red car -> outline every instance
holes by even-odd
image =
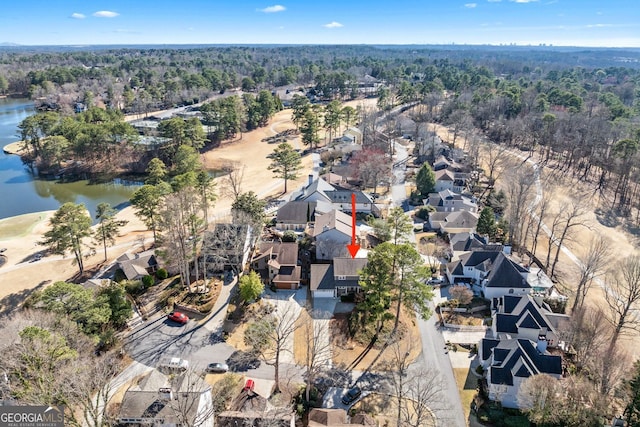
[[[188,322],[189,318],[185,314],[178,312],[172,312],[167,315],[169,320],[174,321],[178,323],[185,324]]]

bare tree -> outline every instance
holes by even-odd
[[[592,285],[594,279],[598,279],[605,271],[611,254],[611,244],[609,239],[599,235],[591,237],[586,253],[579,257],[577,266],[579,277],[578,283],[576,287],[574,302],[571,309],[572,313],[583,306],[585,298]]]
[[[401,415],[402,421],[402,425],[409,427],[416,427],[435,426],[434,411],[441,413],[450,413],[449,405],[445,400],[445,382],[438,371],[431,369],[424,368],[419,370],[412,375],[406,383],[405,388],[405,397],[402,401]],[[446,422],[441,415],[438,420]]]
[[[303,325],[304,342],[306,343],[306,347],[304,364],[306,371],[306,396],[307,403],[310,399],[310,391],[315,381],[323,370],[331,366],[331,341],[329,327],[329,319],[325,319],[320,312],[311,312],[311,316],[305,318]]]
[[[396,407],[396,416],[397,426],[422,427],[433,425],[435,421],[433,413],[434,410],[446,412],[449,406],[444,398],[445,381],[439,372],[429,369],[419,369],[413,372],[410,367],[416,355],[421,351],[417,342],[404,340],[391,343],[387,348],[390,353],[390,357],[385,362],[381,363],[381,368],[385,371],[392,386]]]
[[[527,378],[521,385],[518,391],[517,398],[519,407],[527,414],[530,421],[540,425],[552,424],[558,421],[563,402],[558,398],[562,393],[560,382],[555,378],[546,374],[539,374]]]
[[[222,170],[225,175],[223,180],[224,186],[223,192],[234,200],[236,200],[241,193],[242,195],[242,185],[246,168],[246,166],[238,162],[228,162],[223,165]]]
[[[598,357],[607,346],[610,341],[612,329],[607,320],[606,312],[600,308],[596,308],[588,306],[582,306],[573,312],[570,320],[561,331],[563,337],[571,346],[574,352],[574,361],[579,370],[592,364],[593,358]]]
[[[588,226],[585,217],[587,210],[585,205],[586,199],[586,195],[578,195],[567,205],[565,205],[559,214],[561,218],[559,225],[560,227],[559,237],[555,243],[557,246],[553,263],[551,267],[550,276],[553,277],[558,261],[561,249],[566,240],[571,239],[575,229],[579,227],[583,227]]]
[[[294,303],[286,303],[278,306],[272,313],[260,320],[250,325],[245,332],[244,341],[265,363],[272,365],[275,369],[274,378],[275,382],[274,389],[274,393],[280,393],[280,376],[279,378],[281,358],[285,352],[292,352],[291,344],[293,339],[293,335],[300,325],[296,322],[299,314],[294,308]]]
[[[178,422],[177,425],[191,426],[196,427],[213,425],[214,410],[211,390],[211,386],[204,381],[200,372],[196,372],[193,368],[189,368],[180,375],[172,378],[171,386],[173,398],[167,402]],[[204,405],[200,404],[204,401]]]
[[[512,244],[518,248],[522,245],[522,232],[523,226],[526,216],[526,210],[530,203],[532,194],[531,190],[533,183],[530,175],[521,169],[516,170],[512,170],[509,176],[513,178],[509,182],[507,189],[507,202],[508,200],[507,216],[509,224],[509,237]]]
[[[100,360],[93,364],[84,364],[78,367],[81,374],[73,378],[67,377],[63,379],[67,386],[73,393],[83,411],[84,419],[84,425],[92,427],[99,427],[111,425],[111,420],[107,413],[108,404],[110,399],[116,391],[113,380],[119,372],[121,363],[114,353],[100,356]],[[80,377],[83,381],[77,381]]]
[[[550,203],[550,195],[553,194],[553,189],[549,188],[549,184],[545,182],[545,188],[548,190],[536,197],[532,203],[533,207],[529,208],[529,216],[535,219],[535,231],[532,231],[532,237],[533,239],[531,253],[535,255],[537,249],[538,241],[542,229],[545,216],[547,213]]]
[[[489,183],[489,187],[492,187],[501,174],[503,170],[504,161],[505,157],[505,153],[508,149],[506,145],[494,143],[487,143],[483,145],[486,160]]]
[[[610,272],[605,283],[605,300],[610,312],[610,316],[609,320],[614,329],[611,339],[610,346],[611,351],[614,349],[619,338],[632,332],[640,330],[640,319],[637,314],[637,309],[640,308],[640,255],[634,254],[620,260]]]
[[[30,405],[46,405],[64,403],[67,407],[65,414],[66,425],[77,426],[83,425],[98,426],[108,425],[108,420],[105,416],[105,400],[113,390],[109,384],[120,368],[120,359],[111,354],[104,354],[98,358],[94,353],[96,343],[80,331],[76,323],[56,314],[40,311],[24,311],[4,320],[0,325],[0,348],[3,354],[0,364],[0,371],[5,374],[1,398],[14,400],[17,404]]]

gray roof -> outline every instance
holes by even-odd
[[[335,285],[333,269],[333,264],[312,264],[310,270],[310,291],[319,290],[326,290],[335,289]]]
[[[353,193],[356,197],[356,203],[362,204],[369,203],[373,203],[373,199],[367,194],[362,191],[340,190],[336,190],[334,191],[326,191],[325,194],[330,198],[333,203],[351,203],[351,197]]]
[[[122,401],[118,415],[118,419],[152,419],[163,420],[165,424],[181,422],[181,418],[186,412],[188,421],[193,422],[196,420],[201,393],[197,392],[186,392],[174,393],[174,400],[168,401],[161,399],[158,391],[136,391],[130,390],[125,393]]]
[[[279,208],[277,212],[276,221],[277,223],[290,224],[304,224],[315,219],[316,202],[298,201],[290,201]]]
[[[136,254],[126,253],[120,256],[117,260],[120,268],[124,273],[128,280],[132,280],[148,274],[147,268],[155,267],[158,264],[155,256],[155,250],[150,250]]]
[[[326,231],[331,229],[335,229],[346,235],[351,236],[352,230],[352,217],[344,213],[334,209],[334,210],[316,217],[313,236],[316,237]]]
[[[360,272],[367,264],[367,258],[360,258],[342,257],[334,258],[333,262],[334,270],[334,275],[336,276],[358,277]]]

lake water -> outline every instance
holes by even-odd
[[[70,183],[59,183],[55,181],[43,180],[34,177],[18,156],[5,154],[1,148],[10,143],[19,140],[18,124],[25,118],[34,113],[33,103],[25,99],[8,99],[0,99],[0,219],[27,213],[58,209],[65,202],[83,203],[94,216],[97,204],[105,202],[114,207],[125,207],[136,187],[111,184],[91,184],[87,181],[78,181]]]

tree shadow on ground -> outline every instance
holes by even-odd
[[[0,316],[9,316],[16,312],[20,309],[22,304],[32,293],[43,289],[51,280],[46,280],[39,283],[35,288],[29,289],[25,289],[19,292],[8,295],[0,299]]]

